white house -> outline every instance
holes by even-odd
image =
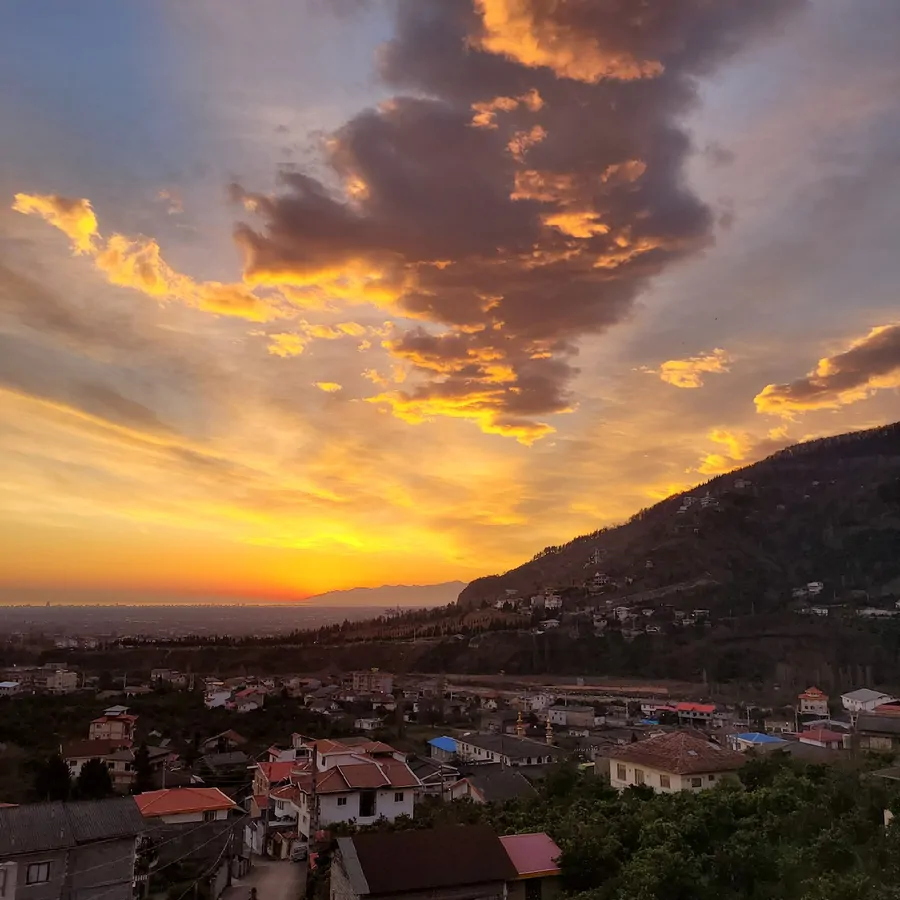
[[[554,762],[559,756],[559,751],[551,745],[534,740],[502,734],[469,733],[457,738],[457,754],[463,761],[487,763],[501,763],[506,766],[519,766],[542,765]]]
[[[20,686],[19,682],[13,681],[2,681],[0,684],[0,697],[4,696],[7,697],[17,695],[20,691]]]
[[[657,792],[669,793],[685,790],[694,791],[710,788],[740,768],[748,760],[743,754],[723,747],[691,732],[671,732],[614,748],[609,754],[611,785],[619,790],[634,786],[646,785]]]
[[[379,729],[383,726],[383,719],[380,717],[363,717],[355,719],[354,728],[360,731],[371,733]]]
[[[822,717],[826,717],[829,715],[828,696],[818,688],[814,687],[810,687],[798,696],[798,710],[801,715],[814,715]]]
[[[236,808],[237,804],[217,788],[205,787],[186,787],[165,789],[141,793],[133,796],[145,819],[154,819],[169,824],[196,823],[226,819],[230,811]]]
[[[864,711],[872,711],[878,706],[884,703],[892,702],[895,698],[882,692],[866,688],[862,688],[842,695],[841,697],[843,708],[852,713]]]

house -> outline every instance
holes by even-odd
[[[232,695],[232,690],[221,686],[206,689],[204,697],[204,704],[208,709],[217,708],[224,708],[231,701]]]
[[[133,786],[136,773],[135,767],[136,751],[130,747],[126,747],[115,751],[106,755],[105,760],[109,769],[113,788],[119,792],[129,792]],[[173,755],[171,749],[158,747],[148,747],[149,766],[152,773],[156,776],[155,781],[161,783],[161,777],[170,759]]]
[[[21,689],[20,683],[16,681],[0,681],[0,697],[10,697],[19,694]]]
[[[477,803],[502,803],[512,799],[536,796],[537,792],[532,784],[519,769],[505,769],[501,767],[485,766],[483,773],[471,773],[461,778],[451,785],[449,795],[452,800],[468,798]]]
[[[393,694],[393,674],[381,672],[377,669],[372,669],[367,671],[357,671],[352,673],[352,689],[358,693],[367,693],[378,692],[386,694]]]
[[[551,745],[534,740],[501,734],[468,733],[457,739],[458,756],[465,761],[486,763],[495,762],[510,766],[546,765],[553,762],[560,757],[560,752]]]
[[[879,750],[894,750],[900,748],[900,716],[882,715],[861,712],[856,719],[856,732],[860,749]]]
[[[228,751],[238,750],[242,746],[246,744],[247,740],[236,731],[229,729],[205,740],[200,744],[200,748],[205,752],[211,752],[224,753]]]
[[[868,712],[873,710],[879,705],[891,702],[894,698],[882,692],[866,688],[862,688],[842,695],[841,699],[843,707],[851,713]]]
[[[590,706],[568,705],[556,705],[549,708],[548,715],[551,724],[564,727],[587,728],[593,728],[596,723],[596,718],[594,708]]]
[[[449,788],[460,779],[460,772],[456,767],[433,758],[415,757],[407,762],[411,770],[423,785],[422,793],[429,795],[445,796],[449,795]]]
[[[354,723],[354,727],[356,730],[370,733],[378,730],[382,728],[384,723],[383,718],[375,716],[373,717],[365,717],[357,718]]]
[[[331,867],[330,900],[364,900],[368,898],[387,900],[427,897],[431,900],[483,900],[507,897],[507,884],[519,880],[519,872],[493,830],[485,825],[439,827],[431,829],[365,833],[337,839],[337,848]]]
[[[518,706],[525,712],[535,712],[539,713],[544,711],[554,704],[555,700],[555,695],[544,691],[532,693],[524,693],[515,698],[514,705]]]
[[[182,787],[157,790],[138,794],[133,797],[143,818],[158,820],[167,824],[199,823],[227,819],[229,812],[237,808],[237,804],[222,792],[218,787]]]
[[[66,694],[74,692],[78,689],[78,673],[64,669],[58,669],[53,671],[48,672],[46,677],[45,688],[49,693],[58,694]]]
[[[730,748],[741,753],[750,750],[755,750],[760,753],[784,748],[788,743],[785,739],[768,734],[757,732],[749,732],[729,735],[728,740]]]
[[[248,687],[236,692],[233,696],[230,703],[226,702],[226,707],[233,707],[237,713],[244,713],[263,708],[265,699],[265,692],[255,688]]]
[[[517,878],[507,884],[507,900],[551,900],[561,894],[561,881],[558,861],[561,855],[561,850],[545,832],[501,836],[499,839],[518,873]]]
[[[252,763],[250,757],[240,750],[221,753],[208,753],[198,759],[193,767],[197,774],[207,782],[214,783],[219,782],[233,784],[248,777],[248,768]]]
[[[114,706],[105,710],[103,715],[90,722],[88,738],[92,740],[99,739],[126,741],[133,741],[137,716],[127,714],[127,707],[121,706]]]
[[[508,709],[501,709],[496,711],[482,713],[480,720],[480,726],[483,731],[494,733],[514,733],[517,727],[518,715],[516,711]]]
[[[801,715],[813,715],[826,718],[829,714],[829,699],[827,695],[816,687],[811,687],[798,695],[798,710]]]
[[[849,747],[850,743],[850,735],[845,733],[841,733],[824,729],[816,729],[802,732],[798,737],[799,743],[822,747],[828,749],[843,749]]]
[[[454,759],[457,754],[457,743],[455,739],[447,736],[442,736],[428,740],[430,758],[440,761],[448,761]]]
[[[130,740],[126,741],[103,739],[96,739],[92,740],[76,740],[63,745],[60,750],[60,754],[67,765],[71,776],[74,779],[78,777],[84,764],[91,759],[98,759],[106,762],[109,755],[131,744]]]
[[[646,785],[658,792],[674,792],[684,790],[698,790],[711,787],[740,768],[748,760],[744,754],[721,746],[694,732],[681,731],[659,735],[611,749],[607,755],[610,761],[610,781],[612,786],[620,790],[633,786]]]
[[[707,704],[687,702],[680,702],[675,705],[675,710],[678,717],[679,724],[683,725],[703,727],[710,725],[717,708],[714,704]]]
[[[42,803],[0,808],[0,895],[5,900],[83,900],[132,900],[138,836],[145,830],[145,823],[133,798],[116,798],[103,800]]]

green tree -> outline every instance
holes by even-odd
[[[80,799],[100,799],[110,796],[113,792],[113,787],[108,767],[102,760],[96,758],[88,760],[82,767],[75,782],[75,792]]]
[[[44,762],[37,769],[34,785],[34,791],[40,800],[51,801],[68,800],[71,793],[71,777],[68,767],[59,754],[53,754]]]

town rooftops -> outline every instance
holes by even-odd
[[[542,742],[510,735],[475,733],[471,733],[458,738],[458,743],[463,743],[484,750],[494,752],[512,759],[523,759],[544,756],[559,756],[559,750],[551,745]]]
[[[783,744],[788,742],[784,739],[773,735],[757,732],[749,732],[735,735],[736,739],[744,742],[756,744]]]
[[[866,688],[862,688],[841,695],[843,700],[862,703],[872,702],[884,698],[886,701],[892,699],[888,695],[882,692]]]
[[[72,741],[64,745],[62,749],[62,755],[64,759],[83,759],[102,758],[124,747],[130,746],[130,741],[118,739],[86,739]]]
[[[137,804],[142,815],[147,818],[212,811],[235,809],[236,804],[217,787],[183,787],[150,791],[135,795],[133,799]]]
[[[144,831],[146,826],[133,797],[125,797],[101,800],[41,803],[0,808],[0,858],[13,855],[43,852],[71,848],[83,843],[133,837]]]
[[[519,874],[503,845],[490,827],[483,825],[441,827],[431,829],[365,833],[338,839],[338,846],[346,873],[356,894],[362,896],[434,891],[447,888],[515,880]]]
[[[441,751],[451,753],[455,753],[457,749],[457,742],[454,738],[446,736],[439,736],[428,741],[429,745]]]
[[[724,748],[700,736],[684,731],[679,731],[656,736],[620,747],[613,748],[609,755],[610,759],[641,765],[679,775],[685,775],[736,770],[746,762],[746,757],[741,753]]]
[[[561,855],[561,850],[545,832],[501,836],[499,839],[516,869],[520,879],[534,877],[558,875],[560,871],[557,861]]]

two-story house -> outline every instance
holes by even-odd
[[[106,800],[42,803],[0,808],[0,896],[5,900],[107,900],[133,900],[137,839],[145,829],[145,823],[133,798],[116,798]]]
[[[824,692],[815,687],[811,687],[798,695],[798,711],[801,716],[807,716],[828,717],[829,713],[829,698]]]
[[[698,727],[709,727],[713,720],[716,710],[715,704],[709,704],[689,702],[680,702],[675,705],[676,713],[678,717],[679,724]]]
[[[103,714],[90,722],[88,738],[92,740],[106,740],[133,741],[137,716],[128,714],[128,708],[124,706],[113,706],[105,710]]]
[[[382,672],[377,669],[363,671],[352,672],[352,689],[357,693],[372,693],[393,694],[393,674]]]
[[[93,759],[99,759],[105,763],[110,755],[131,745],[131,741],[99,739],[91,740],[75,740],[61,746],[60,753],[69,769],[70,775],[74,780],[78,777],[84,764]]]
[[[841,698],[843,708],[851,713],[870,712],[874,710],[880,705],[891,702],[894,698],[880,691],[864,688],[843,694]]]
[[[663,734],[613,748],[606,754],[609,760],[610,780],[612,787],[622,790],[629,787],[645,785],[657,792],[667,793],[685,790],[695,791],[715,786],[718,782],[735,772],[748,761],[743,753],[723,747],[694,732],[682,731]]]
[[[564,727],[581,728],[593,728],[596,723],[594,707],[583,705],[554,705],[547,710],[550,724]]]

